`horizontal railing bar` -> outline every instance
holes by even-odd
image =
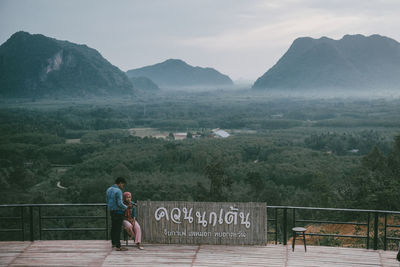
[[[17,232],[22,231],[22,229],[0,229],[0,232]]]
[[[311,210],[330,211],[338,211],[357,212],[374,212],[378,213],[395,214],[400,214],[400,211],[396,211],[376,210],[371,210],[355,209],[351,209],[331,208],[326,208],[310,207],[306,207],[288,206],[267,206],[267,208],[284,209],[294,209]]]
[[[330,234],[326,234],[310,233],[305,233],[305,235],[316,236],[328,236],[337,237],[354,238],[367,238],[367,236],[363,236],[351,235],[346,235]]]
[[[388,240],[400,240],[400,238],[392,237],[387,237]]]
[[[11,220],[9,219],[19,220],[17,219],[21,220],[21,217],[0,217],[0,220]]]
[[[366,226],[369,224],[365,223],[348,222],[332,221],[326,221],[310,220],[297,220],[296,218],[296,222],[300,222],[315,223],[332,224],[342,224],[357,225]]]
[[[95,206],[104,207],[107,205],[104,203],[94,203],[90,204],[2,204],[1,203],[0,208],[11,207],[55,207],[72,206],[83,206],[81,207],[88,206]]]
[[[287,206],[267,206],[267,208],[278,209],[296,209],[309,210],[332,211],[337,211],[360,212],[374,212],[378,213],[395,214],[399,214],[400,216],[400,211],[375,210],[352,209],[334,208],[329,208],[309,207]],[[104,203],[90,203],[88,204],[2,204],[1,203],[0,208],[9,207],[52,207],[75,206],[80,206],[84,207],[85,206],[95,206],[104,207],[107,205]]]
[[[400,228],[400,225],[394,225],[388,224],[387,227]]]
[[[42,216],[41,218],[42,220],[47,219],[104,219],[107,217],[105,216]]]
[[[107,229],[105,228],[44,228],[40,230],[43,231],[104,231]]]

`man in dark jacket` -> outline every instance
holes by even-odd
[[[111,222],[111,238],[112,246],[115,246],[117,251],[122,251],[129,250],[125,247],[121,247],[120,238],[120,234],[123,220],[123,216],[125,211],[128,207],[123,203],[122,196],[122,189],[127,183],[125,179],[121,177],[115,179],[115,184],[108,188],[106,192],[106,198],[108,209],[110,210]]]

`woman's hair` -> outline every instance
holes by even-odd
[[[123,195],[123,200],[126,201],[128,196],[132,197],[130,196],[132,196],[130,192],[124,192]]]

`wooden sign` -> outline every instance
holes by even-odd
[[[250,245],[266,245],[267,241],[267,224],[266,203],[256,203],[252,202],[246,203],[199,202],[166,202],[138,201],[138,220],[141,224],[143,241],[151,243],[198,244]]]

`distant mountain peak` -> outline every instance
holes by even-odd
[[[153,65],[127,71],[127,75],[131,78],[138,77],[147,77],[161,87],[167,87],[200,86],[211,86],[232,85],[233,83],[231,79],[226,75],[222,74],[216,70],[212,68],[193,67],[180,59],[168,59],[163,62],[159,63]]]
[[[308,37],[297,38],[292,44],[287,52],[280,58],[278,62],[255,82],[253,86],[254,89],[261,89],[266,88],[283,90],[288,89],[338,88],[356,89],[371,88],[399,88],[400,80],[400,44],[393,39],[376,34],[370,36],[366,36],[359,34],[353,35],[345,35],[340,40],[336,40],[326,37],[315,39]]]
[[[66,41],[62,41],[39,34],[32,34],[22,31],[15,33],[4,43],[0,47],[0,95],[4,96],[23,97],[35,97],[55,95],[96,95],[121,94],[130,94],[134,91],[132,85],[125,73],[123,72],[103,58],[99,52],[84,45],[79,45]]]
[[[9,39],[22,38],[32,36],[36,34],[31,34],[28,32],[23,31],[19,31],[17,32],[16,32],[12,35],[11,36]]]
[[[182,60],[178,59],[168,59],[163,62],[159,64],[182,64],[188,65],[187,63]]]
[[[359,34],[350,35],[352,34],[347,34],[343,36],[341,40],[345,40],[346,39],[350,40],[357,39],[361,39],[368,38],[365,35]]]

